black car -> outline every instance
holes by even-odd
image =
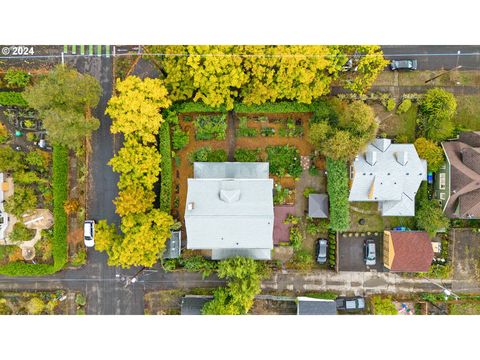
[[[355,297],[339,297],[334,301],[336,302],[337,310],[353,311],[358,310],[363,310],[365,307],[365,300],[363,297],[357,296]]]
[[[397,70],[416,70],[417,68],[417,60],[415,59],[408,59],[404,60],[392,60],[390,64],[390,68],[392,71]]]

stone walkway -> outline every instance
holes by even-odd
[[[394,273],[360,272],[343,272],[321,271],[314,273],[304,274],[296,272],[284,271],[283,272],[274,274],[270,280],[262,282],[262,289],[267,290],[275,290],[280,291],[285,290],[302,292],[305,291],[334,291],[344,295],[369,295],[378,293],[391,294],[406,294],[418,292],[441,292],[442,288],[435,284],[440,284],[445,287],[453,290],[457,292],[470,293],[476,293],[480,292],[480,283],[473,281],[439,280],[428,280],[424,278],[406,278]]]

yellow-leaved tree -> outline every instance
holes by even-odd
[[[155,142],[161,123],[164,121],[160,113],[161,109],[167,108],[171,105],[171,101],[168,97],[168,92],[164,85],[162,80],[147,78],[143,80],[135,76],[130,76],[122,81],[118,79],[114,90],[118,93],[109,100],[106,112],[113,120],[111,128],[112,133],[122,133],[125,135],[134,134],[140,138],[144,143]]]

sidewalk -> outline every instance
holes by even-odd
[[[367,295],[379,293],[386,293],[397,294],[419,292],[442,292],[441,288],[430,281],[420,278],[406,278],[394,273],[358,272],[337,272],[325,271],[312,274],[303,274],[295,272],[284,271],[283,273],[275,273],[270,280],[262,282],[262,289],[267,290],[275,290],[280,291],[284,290],[297,291],[334,291],[344,295]],[[480,292],[480,283],[472,281],[438,280],[432,279],[433,281],[453,290],[465,293],[476,293]]]

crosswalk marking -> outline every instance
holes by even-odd
[[[63,53],[67,55],[71,54],[72,55],[95,56],[99,57],[103,56],[109,58],[111,55],[112,48],[111,45],[63,45]]]

